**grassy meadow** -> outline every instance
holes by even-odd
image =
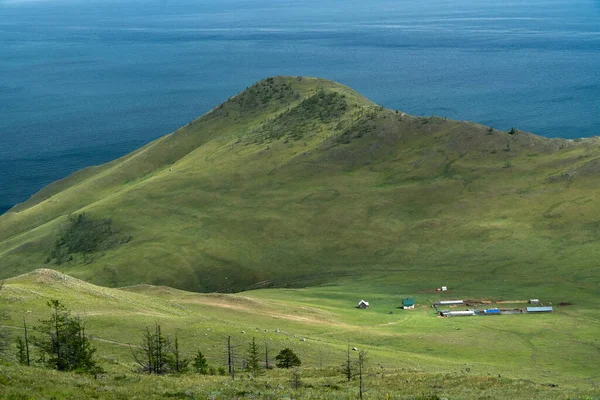
[[[453,291],[443,294],[429,291],[391,290],[390,286],[351,282],[301,289],[264,289],[234,294],[198,294],[165,287],[142,285],[119,289],[99,287],[50,270],[40,270],[7,281],[0,295],[0,306],[9,310],[12,318],[8,323],[15,335],[22,333],[21,320],[24,315],[31,327],[39,318],[48,316],[47,300],[59,299],[85,320],[86,330],[97,347],[100,363],[107,373],[98,378],[18,366],[8,358],[0,369],[0,392],[9,398],[79,398],[82,390],[95,398],[131,398],[133,392],[140,398],[311,398],[357,398],[358,381],[346,383],[340,371],[349,345],[368,352],[368,366],[365,378],[367,398],[424,399],[445,397],[463,399],[498,398],[593,399],[600,395],[598,388],[600,376],[596,363],[599,344],[597,336],[599,321],[593,318],[593,311],[583,305],[559,307],[554,314],[451,318],[438,318],[430,305],[432,301],[464,293]],[[269,345],[271,362],[279,350],[288,346],[300,356],[304,387],[291,390],[288,371],[275,369],[255,379],[242,372],[234,382],[227,377],[191,375],[152,377],[138,373],[130,349],[140,343],[142,329],[158,322],[169,336],[178,335],[186,355],[191,356],[199,349],[206,355],[211,366],[226,366],[226,339],[231,334],[239,369],[249,341],[254,337],[261,346]],[[401,298],[413,294],[417,302],[415,311],[398,309]],[[363,297],[371,302],[369,310],[359,310],[354,306]]]

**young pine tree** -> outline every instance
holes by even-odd
[[[248,350],[246,359],[246,363],[247,369],[253,376],[257,376],[263,373],[260,364],[261,355],[259,353],[259,348],[256,342],[254,336],[251,342],[249,342]]]
[[[35,329],[43,335],[37,339],[36,345],[41,353],[41,361],[49,367],[61,371],[74,371],[97,374],[102,371],[94,358],[95,349],[86,335],[85,328],[81,320],[77,317],[72,317],[69,310],[57,300],[51,300],[46,304],[53,310],[50,319],[40,321],[41,325]]]
[[[170,370],[176,373],[182,373],[186,371],[191,361],[191,359],[183,357],[180,349],[180,345],[177,333],[176,333],[173,343],[172,349],[172,353],[168,355],[168,360]]]
[[[19,363],[23,365],[27,365],[27,354],[26,349],[25,342],[21,336],[18,336],[16,340],[17,350],[17,359]]]
[[[210,369],[209,368],[208,363],[206,358],[201,351],[198,351],[194,358],[192,362],[192,366],[195,372],[199,373],[203,375],[207,375],[208,374]]]

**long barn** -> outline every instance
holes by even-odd
[[[544,313],[553,312],[553,307],[549,306],[545,307],[527,307],[526,309],[528,313]]]
[[[438,301],[435,303],[433,304],[438,305],[463,305],[465,301],[461,300],[441,300],[443,301]]]

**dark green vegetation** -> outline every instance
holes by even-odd
[[[68,215],[84,215],[92,224],[83,232],[106,232],[103,221],[110,219],[110,231],[127,233],[116,241],[108,239],[69,254],[57,268],[77,278],[105,286],[121,287],[139,283],[165,285],[198,292],[256,290],[246,296],[194,295],[167,288],[131,287],[155,300],[141,300],[124,291],[93,288],[87,305],[63,290],[55,292],[70,297],[68,304],[99,313],[89,318],[105,339],[122,343],[165,318],[181,329],[182,344],[209,334],[214,350],[198,345],[186,351],[189,359],[201,349],[210,366],[221,367],[226,336],[242,330],[288,326],[286,340],[256,334],[257,343],[278,339],[272,355],[288,346],[302,358],[302,382],[310,384],[312,369],[324,358],[337,376],[345,359],[348,340],[369,352],[371,369],[382,363],[391,374],[426,374],[426,386],[444,387],[424,392],[407,382],[414,396],[426,393],[455,394],[450,387],[489,387],[492,392],[463,392],[463,397],[520,398],[540,389],[538,398],[588,395],[598,387],[599,273],[596,264],[600,251],[600,214],[598,185],[600,172],[600,141],[596,138],[578,140],[546,139],[514,129],[507,133],[469,122],[416,117],[377,106],[342,85],[320,79],[281,77],[263,80],[187,126],[111,163],[86,169],[53,184],[0,217],[0,279],[39,268],[73,225]],[[422,307],[441,297],[521,300],[536,297],[560,306],[552,315],[441,320]],[[36,286],[11,288],[12,325],[19,326],[20,313],[49,298]],[[118,355],[118,371],[133,370],[116,344],[106,352]],[[400,314],[397,308],[404,297],[415,297],[417,310]],[[310,338],[307,343],[320,343],[301,352],[285,340],[299,341],[295,334]],[[361,297],[372,304],[368,311],[353,309]],[[86,285],[63,278],[68,291]],[[448,294],[435,294],[434,287],[449,286]],[[457,373],[465,383],[447,383]],[[390,388],[381,376],[377,387]],[[337,385],[338,381],[317,382]]]
[[[88,257],[92,254],[102,252],[113,248],[121,244],[130,241],[131,237],[122,236],[113,232],[111,220],[107,218],[95,220],[83,213],[76,215],[69,215],[66,224],[59,228],[58,237],[55,244],[46,261],[47,262],[55,261],[59,265],[65,262],[74,260],[73,255],[82,254],[85,261],[90,262],[94,260]]]
[[[297,367],[301,365],[301,361],[295,353],[290,348],[286,348],[281,350],[277,356],[276,355],[277,364],[276,364],[278,368],[283,368],[288,369],[293,367]]]

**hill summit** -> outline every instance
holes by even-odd
[[[597,191],[600,169],[600,148],[598,138],[576,140],[548,139],[514,129],[507,133],[474,123],[435,117],[417,117],[376,105],[345,86],[327,80],[303,77],[275,77],[260,81],[184,127],[110,163],[85,169],[49,186],[0,217],[0,277],[12,276],[44,266],[108,287],[143,283],[170,286],[196,291],[231,291],[272,286],[302,286],[346,279],[368,279],[392,285],[411,279],[427,285],[433,279],[464,286],[483,281],[493,282],[499,291],[510,290],[512,282],[549,289],[564,284],[586,296],[600,283],[594,260],[599,254],[600,213]],[[68,229],[68,216],[85,214],[106,232],[115,232],[130,239],[85,251],[65,250],[57,261],[51,251]]]

